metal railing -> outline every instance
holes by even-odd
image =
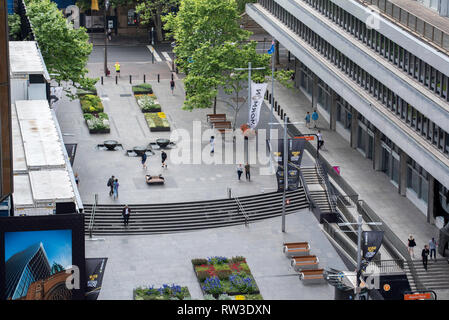
[[[321,183],[325,191],[329,204],[331,208],[331,212],[337,214],[337,199],[334,193],[331,185],[329,181],[328,175],[326,170],[322,164],[320,159],[316,159],[316,167],[318,175],[321,177],[320,181],[320,185]]]
[[[404,260],[402,259],[397,259],[395,260],[385,260],[373,261],[368,264],[367,269],[371,267],[370,266],[375,268],[378,272],[385,274],[392,273],[403,273],[404,271]]]
[[[238,208],[237,209],[237,214],[242,214],[244,216],[245,222],[245,226],[248,226],[249,217],[245,211],[238,197],[234,196],[234,199],[236,203]]]
[[[92,211],[90,217],[88,229],[89,231],[89,238],[92,238],[93,229],[94,225],[95,217],[96,207],[98,203],[98,194],[95,194],[94,197],[94,202],[92,207]]]
[[[395,4],[388,0],[356,0],[365,5],[374,5],[379,8],[380,12],[394,19],[413,33],[427,40],[433,44],[449,52],[449,35],[433,24],[419,18],[409,11],[402,7]]]

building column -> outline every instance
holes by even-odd
[[[337,96],[336,92],[332,91],[331,97],[330,116],[330,130],[332,131],[336,131],[336,127],[337,109],[337,100],[338,94]]]
[[[405,196],[406,196],[407,182],[407,161],[408,157],[406,153],[404,151],[400,150],[399,179],[399,186],[398,191],[400,195]]]
[[[299,60],[295,57],[295,78],[294,83],[296,88],[298,88],[300,87],[301,69],[301,64]]]
[[[428,197],[427,218],[427,222],[431,224],[435,224],[435,194],[438,194],[438,190],[436,190],[437,186],[437,183],[435,183],[435,178],[429,174],[428,189]]]
[[[316,110],[317,109],[317,105],[318,101],[317,102],[318,96],[318,78],[314,73],[313,75],[313,80],[312,97],[312,110]]]
[[[279,45],[279,41],[275,40],[275,65],[279,65],[280,63]]]
[[[351,108],[351,116],[352,114],[351,123],[351,134],[350,139],[351,147],[355,149],[356,147],[357,149],[357,142],[358,124],[358,111],[353,108]]]
[[[381,171],[382,169],[382,149],[381,138],[381,134],[380,130],[376,129],[374,136],[374,145],[373,164],[373,169],[376,171]]]

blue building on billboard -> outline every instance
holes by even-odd
[[[13,14],[14,12],[14,0],[7,0],[7,6],[8,14]]]
[[[45,279],[51,276],[51,269],[46,252],[41,242],[40,243],[36,243],[10,257],[6,262],[6,300],[14,300],[26,296],[30,284],[39,280]]]

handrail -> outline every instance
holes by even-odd
[[[384,0],[385,4],[383,8],[379,5],[379,0],[356,0],[360,3],[364,5],[374,5],[384,14],[398,22],[405,28],[412,33],[414,33],[425,39],[435,46],[446,51],[448,54],[449,47],[444,45],[445,38],[449,38],[449,34],[448,34],[438,27],[431,23],[420,18],[408,10],[399,5],[395,4],[388,0]],[[410,16],[414,18],[415,22],[413,30],[409,24],[410,20]],[[404,25],[402,17],[402,12],[406,13],[407,20]],[[429,26],[431,31],[430,30],[431,37],[427,37],[426,26]],[[418,21],[420,21],[423,27],[422,33],[418,28]],[[398,8],[399,13],[399,17],[396,17],[394,13],[395,11],[395,7]],[[440,35],[440,39],[436,39],[436,35],[438,32]],[[388,10],[388,7],[391,7],[391,10]]]
[[[249,216],[246,213],[238,197],[236,196],[233,197],[238,207],[238,213],[240,213],[244,216],[245,220],[245,226],[249,226],[248,225]]]
[[[96,207],[98,203],[98,194],[95,194],[94,197],[94,202],[92,207],[92,211],[90,216],[89,227],[88,226],[89,232],[89,238],[92,238],[92,235],[94,223],[96,208]]]
[[[334,193],[329,181],[327,173],[320,160],[321,159],[316,159],[316,167],[318,175],[323,179],[319,180],[324,182],[324,183],[323,187],[325,191],[332,213],[337,213],[336,206],[337,208],[336,201],[336,196]]]

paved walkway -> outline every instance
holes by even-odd
[[[312,114],[311,101],[298,89],[287,89],[276,82],[275,87],[275,98],[287,114],[291,122],[303,122],[295,126],[303,133],[315,133],[320,129],[325,142],[325,149],[319,153],[324,158],[332,165],[340,166],[342,176],[368,205],[375,211],[400,239],[406,243],[410,234],[414,235],[419,251],[433,237],[438,238],[438,228],[426,222],[426,216],[414,206],[410,200],[399,195],[397,189],[390,182],[388,177],[382,172],[372,170],[372,160],[364,158],[360,152],[351,148],[348,142],[336,132],[329,130],[329,123],[320,115],[318,123],[318,129],[306,129],[304,120],[307,110]]]
[[[138,286],[161,286],[165,283],[170,285],[173,283],[188,287],[193,299],[202,299],[202,293],[191,264],[191,259],[215,256],[243,256],[247,258],[247,262],[265,300],[334,300],[334,288],[326,283],[318,285],[304,285],[299,279],[298,274],[290,265],[290,261],[282,252],[282,242],[308,241],[311,246],[311,252],[320,259],[320,267],[346,270],[345,265],[322,231],[313,214],[306,209],[297,213],[286,216],[286,233],[281,233],[281,217],[274,218],[250,224],[249,227],[238,226],[183,233],[156,235],[120,237],[106,237],[104,241],[86,241],[86,257],[108,257],[102,288],[99,296],[100,300],[113,299],[127,300],[132,299],[132,290]]]

